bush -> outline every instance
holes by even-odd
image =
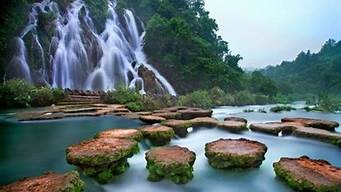
[[[178,100],[178,105],[195,107],[208,108],[212,107],[214,106],[213,102],[210,97],[208,91],[198,90],[183,96],[180,96]]]
[[[47,87],[43,87],[37,88],[23,80],[10,80],[4,82],[0,87],[0,103],[3,108],[18,108],[34,106],[35,107],[48,106],[52,104],[56,103],[62,100],[65,96],[63,90],[59,89],[54,89]]]
[[[250,105],[255,104],[255,101],[253,95],[248,91],[241,91],[237,93],[234,96],[235,105],[241,106],[244,105]]]
[[[213,87],[210,91],[210,97],[212,101],[213,101],[215,105],[220,106],[225,105],[227,104],[225,98],[226,100],[225,95],[226,95],[224,91],[221,88],[217,87]]]
[[[142,100],[142,95],[141,95],[136,91],[123,86],[121,86],[116,89],[116,90],[107,92],[102,99],[105,103],[116,104],[126,104],[136,102],[141,102]]]
[[[264,95],[260,94],[256,94],[255,96],[254,94],[254,100],[255,104],[260,105],[264,105],[269,103],[269,96]]]
[[[276,106],[271,108],[270,111],[275,113],[279,113],[283,111],[289,111],[296,110],[296,109],[288,105],[283,105],[285,106]]]
[[[30,94],[34,87],[28,83],[22,80],[8,80],[10,81],[5,81],[0,87],[0,98],[1,106],[5,108],[12,108],[29,107],[31,104],[32,99]]]

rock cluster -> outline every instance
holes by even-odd
[[[305,192],[309,191],[314,192],[341,192],[341,168],[334,167],[326,161],[322,160],[313,160],[308,157],[304,156],[299,158],[281,158],[280,161],[273,164],[274,169],[277,176],[278,177],[285,182],[292,188],[296,191]]]
[[[136,141],[131,140],[127,139],[107,138],[100,138],[98,139],[93,139],[68,147],[66,151],[67,161],[69,163],[79,167],[85,174],[94,178],[100,183],[106,183],[110,181],[114,176],[123,173],[128,168],[128,164],[127,159],[139,151],[138,145]]]
[[[169,146],[163,147],[154,148],[149,151],[144,155],[147,161],[147,168],[149,171],[149,175],[148,179],[151,181],[159,181],[165,178],[169,179],[175,183],[179,184],[183,184],[189,182],[193,177],[193,165],[195,161],[196,157],[195,153],[186,148],[178,146]]]
[[[77,171],[72,171],[62,174],[52,173],[48,173],[44,175],[36,177],[26,178],[4,186],[0,186],[0,191],[3,192],[59,192],[78,192],[83,191],[84,187],[83,181],[81,180]]]
[[[265,158],[264,156],[267,150],[267,146],[259,142],[245,139],[221,139],[205,144],[205,155],[208,159],[210,165],[215,168],[221,169],[242,168],[256,168],[260,166]]]
[[[141,131],[144,137],[150,141],[152,145],[160,146],[168,144],[174,136],[175,134],[174,130],[172,128],[165,126],[159,125],[155,125],[157,126],[147,126],[142,128]]]

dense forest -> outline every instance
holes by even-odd
[[[312,53],[309,51],[299,53],[295,60],[290,62],[286,60],[277,66],[269,66],[261,72],[275,81],[279,88],[288,93],[294,93],[303,95],[308,94],[317,95],[324,94],[341,95],[341,41],[337,42],[330,38],[322,47],[318,53]]]

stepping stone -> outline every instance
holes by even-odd
[[[166,120],[165,118],[157,116],[149,115],[147,116],[140,116],[139,119],[144,122],[150,124],[160,123],[161,122]]]
[[[137,142],[128,139],[106,138],[101,138],[99,139],[94,139],[82,142],[79,144],[68,147],[66,151],[66,158],[68,163],[77,166],[87,175],[96,179],[100,183],[106,183],[110,181],[115,175],[123,174],[129,165],[127,161],[128,158],[133,156],[133,154],[138,152],[139,150]]]
[[[35,177],[26,178],[4,186],[0,186],[0,191],[3,192],[78,192],[83,191],[84,187],[84,182],[81,180],[77,171],[72,171],[64,174],[50,173],[41,176]]]
[[[218,127],[223,129],[226,130],[233,132],[239,132],[243,131],[248,130],[247,127],[247,126],[246,122],[242,121],[239,121],[229,120],[228,121],[220,122],[219,123]]]
[[[214,168],[220,169],[243,168],[256,168],[260,166],[265,158],[264,156],[267,150],[267,146],[259,142],[245,139],[221,139],[205,144],[205,155],[208,159],[209,164]]]
[[[166,120],[168,121],[163,121],[161,124],[165,126],[167,126],[173,128],[174,132],[180,137],[185,137],[189,134],[188,133],[187,129],[192,126],[192,123],[188,120]]]
[[[250,129],[253,131],[258,132],[275,135],[278,136],[278,135],[281,131],[283,134],[291,134],[296,128],[297,130],[298,125],[286,123],[275,122],[271,122],[269,123],[255,123],[250,125]]]
[[[188,120],[201,117],[211,117],[213,112],[212,110],[205,110],[198,108],[189,108],[185,109],[176,111],[181,114],[181,119],[184,120]]]
[[[320,129],[305,127],[300,127],[300,128],[295,130],[293,133],[294,136],[308,138],[318,140],[336,145],[340,147],[341,147],[341,134]]]
[[[142,140],[143,136],[141,131],[136,129],[111,129],[109,130],[105,130],[107,131],[100,132],[96,134],[95,138],[114,138],[125,139],[129,139],[134,140],[138,142]]]
[[[247,123],[247,119],[239,117],[227,117],[223,119],[225,120],[223,121],[233,121],[244,122],[246,124]]]
[[[329,162],[322,160],[315,160],[305,156],[298,158],[281,158],[280,161],[273,164],[274,170],[278,178],[284,181],[289,186],[296,191],[303,192],[341,192],[341,168],[336,167],[332,166]]]
[[[189,182],[193,177],[193,165],[195,161],[196,157],[195,153],[186,148],[178,146],[169,146],[165,147],[160,147],[154,148],[149,151],[144,155],[147,161],[147,168],[149,172],[148,180],[153,181],[159,181],[165,178],[170,180],[177,184],[183,184]]]
[[[141,131],[144,137],[150,141],[152,145],[160,146],[168,144],[175,135],[175,134],[174,130],[170,127],[159,125],[155,126],[148,126],[141,129]]]
[[[282,122],[289,122],[296,123],[303,126],[307,127],[311,127],[328,130],[331,131],[335,131],[335,128],[339,127],[339,123],[338,123],[334,121],[324,120],[319,119],[301,118],[284,118],[283,117]]]
[[[166,119],[177,119],[181,118],[181,113],[175,112],[163,112],[159,113],[154,113],[153,116],[157,116],[162,117]]]

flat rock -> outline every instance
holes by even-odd
[[[127,139],[131,139],[137,141],[141,141],[143,137],[143,136],[140,130],[134,129],[109,129],[111,130],[102,131],[104,132],[100,132],[94,137],[99,138],[112,138]]]
[[[160,123],[161,122],[166,120],[165,118],[157,116],[149,115],[145,116],[140,116],[139,119],[144,122],[150,124]]]
[[[190,121],[186,120],[166,120],[168,121],[163,121],[161,124],[165,126],[172,127],[176,134],[181,137],[186,137],[188,133],[187,129],[192,126],[192,123]]]
[[[67,154],[67,160],[70,164],[79,165],[98,166],[119,160],[119,159],[130,156],[135,152],[138,147],[137,142],[130,140],[126,139],[108,138],[102,138],[100,139],[93,139],[82,142],[79,144],[73,145],[67,148],[66,152]]]
[[[177,119],[181,118],[181,113],[175,112],[162,112],[158,113],[154,113],[151,115],[156,116],[162,117],[166,119]]]
[[[173,128],[165,126],[159,125],[155,125],[157,126],[147,126],[142,128],[141,131],[144,137],[150,141],[153,145],[160,146],[168,144],[174,136],[175,134]]]
[[[288,122],[297,123],[303,126],[307,127],[311,127],[328,130],[330,131],[334,131],[336,127],[340,126],[338,125],[340,124],[334,121],[324,120],[319,119],[301,118],[284,118],[283,117],[282,122]]]
[[[330,143],[341,147],[341,134],[339,133],[332,132],[325,130],[313,128],[305,127],[301,127],[298,129],[294,130],[293,134],[294,136],[308,138]]]
[[[286,123],[274,122],[271,122],[267,123],[255,123],[250,125],[250,128],[252,131],[276,135],[276,136],[281,132],[285,134],[290,134],[296,129],[298,125]]]
[[[3,192],[78,192],[83,191],[84,187],[84,182],[81,180],[77,171],[72,171],[64,174],[50,173],[40,176],[36,177],[26,178],[4,186],[0,186],[0,191]]]
[[[255,168],[260,166],[265,158],[264,156],[267,150],[267,146],[259,142],[245,139],[221,139],[205,144],[205,155],[208,159],[210,165],[215,168],[221,169],[240,168]]]
[[[244,122],[246,124],[247,123],[247,119],[239,117],[227,117],[223,119],[225,120],[223,121],[233,121]]]
[[[213,112],[212,110],[205,110],[198,108],[189,108],[185,109],[176,111],[181,114],[181,119],[184,120],[188,120],[201,117],[211,117]]]
[[[307,191],[316,192],[341,192],[341,168],[335,167],[326,161],[322,160],[313,160],[308,157],[304,156],[299,158],[281,158],[280,161],[273,164],[274,169],[277,176],[278,177],[285,182],[292,188],[296,191],[307,192]]]
[[[227,121],[219,122],[219,123],[218,127],[223,129],[226,130],[233,132],[238,132],[247,130],[247,126],[246,122],[242,121],[238,121],[231,120]]]
[[[188,183],[193,177],[193,165],[196,158],[195,153],[186,148],[178,146],[167,146],[165,147],[160,147],[154,148],[147,152],[145,157],[147,161],[147,168],[149,171],[149,175],[148,179],[151,181],[159,181],[163,179],[163,178],[167,178],[178,184]]]
[[[43,111],[45,112],[27,112],[17,113],[16,116],[19,122],[20,121],[26,121],[43,120],[48,120],[61,119],[65,117],[66,116],[62,113],[54,113]]]

